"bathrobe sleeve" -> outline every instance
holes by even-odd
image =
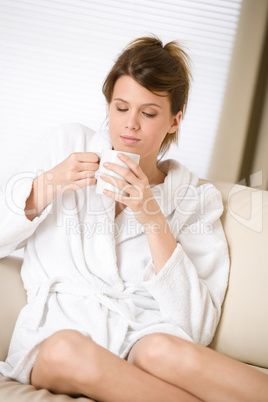
[[[156,300],[163,316],[179,326],[196,342],[207,346],[211,341],[220,318],[222,304],[227,286],[229,270],[229,260],[227,244],[220,219],[223,209],[221,194],[213,185],[208,184],[205,201],[201,196],[195,212],[190,216],[177,233],[173,230],[177,243],[177,247],[170,258],[160,272],[156,274],[152,261],[146,266],[143,284]],[[171,228],[179,219],[179,214],[175,212],[171,223]]]
[[[47,171],[65,159],[72,152],[84,151],[87,142],[93,134],[93,131],[79,124],[74,123],[61,126],[43,138],[38,146],[30,155],[25,165],[20,173],[16,174],[9,179],[4,188],[0,190],[0,258],[5,257],[15,250],[25,246],[27,240],[52,210],[52,202],[35,218],[31,221],[27,218],[24,211],[27,198],[29,197],[31,191],[34,178]]]

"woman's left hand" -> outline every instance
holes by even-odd
[[[131,209],[139,223],[143,225],[146,224],[154,224],[156,216],[160,211],[159,205],[155,199],[151,190],[148,178],[144,173],[139,165],[126,155],[119,152],[118,157],[130,168],[128,169],[113,163],[105,163],[104,166],[107,170],[107,175],[101,175],[101,179],[124,191],[127,195],[118,194],[109,190],[104,190],[104,194],[118,202],[123,204]],[[124,178],[124,180],[109,176],[109,170],[113,171]]]

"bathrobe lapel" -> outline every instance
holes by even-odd
[[[114,201],[105,196],[92,193],[92,201],[95,205],[94,214],[91,218],[94,232],[90,242],[91,251],[91,255],[94,256],[93,260],[96,264],[94,273],[108,284],[120,290],[123,284],[119,276],[117,263],[114,232],[114,225],[115,205]]]
[[[133,213],[130,208],[126,207],[117,217],[115,220],[115,240],[117,245],[118,245],[124,241],[125,241],[134,237],[144,234],[144,229],[142,225],[137,221]]]

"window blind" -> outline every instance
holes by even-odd
[[[187,114],[181,125],[179,145],[172,148],[167,156],[176,158],[200,176],[206,177],[217,129],[240,12],[242,0],[171,0],[166,2],[155,0],[97,0],[0,0],[0,132],[1,137],[0,160],[0,185],[21,168],[29,153],[48,132],[62,123],[79,122],[97,130],[105,126],[106,106],[101,90],[104,79],[116,57],[128,42],[138,37],[155,34],[165,43],[176,38],[189,53],[192,60],[193,80]]]

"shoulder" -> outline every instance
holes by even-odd
[[[60,149],[65,149],[69,152],[100,152],[106,148],[111,148],[111,142],[109,132],[108,130],[102,130],[96,131],[82,124],[78,123],[70,123],[59,126],[50,134],[51,141],[57,144]]]
[[[85,152],[90,150],[90,145],[96,133],[90,128],[83,125],[79,123],[67,123],[59,126],[50,131],[49,134],[44,137],[41,146],[44,150],[46,155],[49,153],[54,158],[53,163],[55,163],[62,160],[70,154],[74,152]]]
[[[201,217],[204,215],[211,215],[220,216],[223,211],[223,206],[221,193],[219,191],[212,183],[201,181],[196,174],[192,172],[186,167],[175,160],[170,159],[163,162],[158,167],[167,174],[163,187],[163,191],[162,193],[165,199],[164,207],[167,213],[172,211],[176,213],[173,216],[177,218],[180,217],[180,220],[186,220]]]
[[[90,149],[90,145],[95,134],[93,130],[79,123],[67,123],[59,126],[53,129],[41,139],[38,145],[31,151],[27,162],[24,167],[29,169],[38,167],[43,170],[47,170],[64,160],[67,157],[74,152],[85,152]]]
[[[222,196],[220,191],[216,188],[214,184],[209,182],[210,181],[204,182],[203,180],[199,180],[197,187],[197,190],[200,195],[200,197],[202,197],[208,201],[206,202],[217,201],[222,202]]]
[[[212,221],[215,221],[220,218],[224,210],[223,200],[221,192],[211,183],[207,182],[208,183],[200,184],[197,188],[199,199],[200,215],[205,219]]]
[[[197,174],[192,172],[185,166],[175,160],[171,159],[164,162],[159,166],[165,168],[163,169],[170,180],[177,189],[177,192],[181,194],[185,190],[187,194],[192,193],[198,198],[205,199],[208,203],[214,200],[217,201],[217,200],[221,202],[222,199],[220,191],[211,183],[208,180],[200,179]]]
[[[66,123],[68,124],[63,124],[57,127],[49,133],[48,138],[53,139],[57,141],[68,141],[69,143],[73,143],[86,139],[90,139],[94,136],[95,132],[95,131],[90,128],[85,126],[85,125],[78,123]]]

